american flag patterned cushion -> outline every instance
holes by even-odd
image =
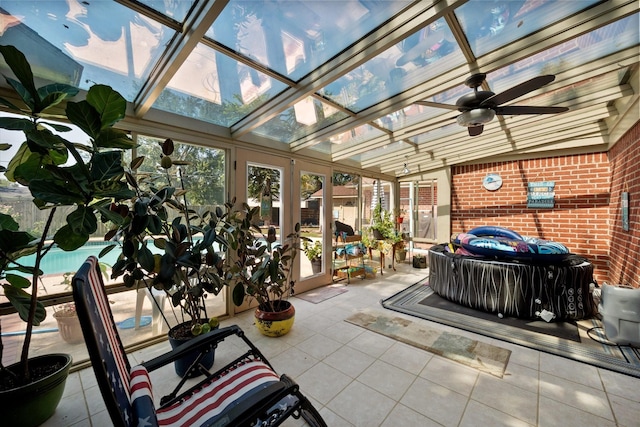
[[[239,402],[249,398],[251,394],[271,384],[279,381],[279,377],[270,367],[260,360],[252,359],[244,363],[240,363],[220,377],[207,384],[184,400],[157,411],[157,418],[160,426],[196,426],[210,424],[225,416],[225,411],[232,407],[235,402]]]
[[[93,333],[103,366],[109,380],[110,389],[116,400],[118,408],[125,425],[137,425],[132,416],[130,403],[129,380],[129,371],[130,367],[114,322],[96,257],[90,256],[75,275],[85,281],[84,298],[93,329]]]
[[[158,423],[155,412],[150,378],[148,372],[145,367],[139,365],[132,368],[130,378],[131,405],[133,409],[133,417],[137,422],[137,427],[157,427]]]

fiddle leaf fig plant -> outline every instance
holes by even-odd
[[[37,88],[31,68],[23,53],[13,46],[1,45],[0,52],[14,76],[4,76],[6,83],[15,91],[12,100],[0,97],[0,105],[18,117],[0,117],[0,128],[24,133],[24,141],[3,170],[7,179],[28,188],[37,207],[48,213],[42,234],[37,237],[21,229],[20,224],[7,215],[0,213],[0,281],[4,294],[27,326],[21,354],[21,371],[19,375],[11,373],[17,385],[29,383],[28,355],[33,328],[45,319],[46,311],[38,299],[38,280],[43,273],[40,268],[42,259],[54,245],[66,251],[72,251],[84,245],[96,230],[99,221],[105,222],[115,215],[107,208],[115,201],[130,198],[135,194],[128,186],[122,165],[124,152],[135,145],[125,132],[112,127],[125,116],[126,100],[109,86],[95,85],[89,89],[84,100],[69,101],[79,93],[78,89],[68,85],[56,83]],[[63,136],[71,127],[49,120],[60,116],[61,103],[66,101],[64,115],[68,121],[87,134],[88,142],[71,142]],[[74,207],[64,221],[54,221],[58,207]],[[35,261],[32,265],[22,262],[22,257],[35,253]],[[11,144],[0,144],[0,150],[9,150]],[[0,363],[0,372],[8,371]],[[52,108],[59,106],[53,115]]]

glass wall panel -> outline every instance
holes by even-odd
[[[247,202],[250,207],[259,207],[260,211],[260,220],[259,224],[263,229],[263,233],[267,234],[271,228],[276,234],[276,241],[281,241],[281,228],[283,212],[283,196],[281,193],[283,174],[281,169],[265,165],[249,164],[247,172]]]
[[[304,249],[299,258],[300,262],[300,275],[302,279],[324,272],[324,264],[322,261],[323,248],[322,244],[323,238],[323,230],[322,225],[325,223],[323,213],[326,202],[324,188],[325,186],[326,176],[304,172],[300,172],[300,183],[301,235],[312,240],[310,241],[302,241],[301,246]]]
[[[332,225],[334,233],[334,237],[338,237],[335,233],[339,233],[342,229],[338,230],[336,227],[336,221],[346,225],[352,229],[355,233],[359,233],[362,225],[361,218],[362,213],[359,210],[359,188],[361,181],[361,177],[355,174],[339,172],[334,172],[332,181],[333,189],[332,212]]]

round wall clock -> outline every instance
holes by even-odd
[[[482,184],[485,189],[489,191],[494,191],[499,189],[502,185],[502,179],[499,174],[491,173],[486,175],[483,179],[483,180]]]

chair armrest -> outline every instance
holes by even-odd
[[[233,325],[223,328],[215,329],[203,335],[196,337],[168,352],[141,364],[150,372],[166,365],[180,358],[195,349],[203,349],[207,347],[214,347],[226,338],[232,335],[237,335],[241,337],[242,331],[237,325]]]

